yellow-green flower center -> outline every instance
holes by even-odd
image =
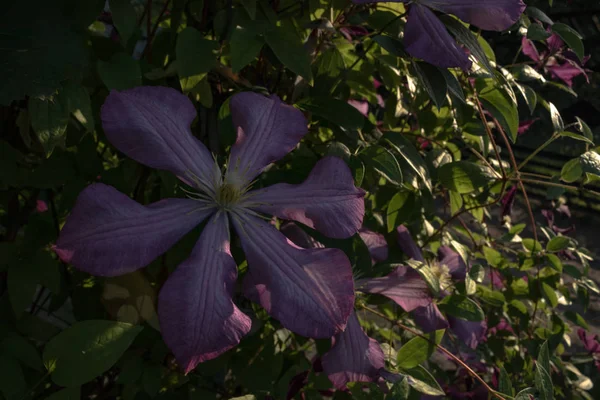
[[[220,206],[225,208],[234,204],[240,200],[242,193],[237,187],[229,183],[223,183],[218,189],[216,195],[216,201]]]
[[[452,280],[450,271],[447,265],[441,264],[437,262],[433,262],[430,266],[430,270],[432,274],[436,279],[439,283],[439,290],[446,290],[452,286]]]

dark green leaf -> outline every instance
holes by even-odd
[[[387,222],[388,232],[392,232],[398,226],[409,221],[413,216],[417,210],[417,199],[414,193],[405,190],[396,193],[390,201],[387,208],[387,216],[386,220]]]
[[[501,366],[500,369],[499,384],[499,388],[498,388],[500,393],[505,394],[511,396],[513,395],[513,387],[511,382],[510,377],[504,367]]]
[[[414,62],[413,60],[412,64],[417,77],[421,84],[427,92],[429,96],[439,110],[444,104],[446,102],[447,88],[446,80],[440,69],[432,65],[422,62]]]
[[[377,171],[382,176],[391,183],[397,186],[402,185],[402,173],[398,162],[391,152],[385,148],[375,145],[365,149],[359,154],[364,163]]]
[[[593,141],[583,135],[567,131],[563,131],[558,134],[563,137],[568,137],[576,140],[585,142],[589,144],[594,145]]]
[[[300,39],[294,30],[293,26],[288,25],[274,28],[265,32],[265,38],[266,42],[273,51],[273,52],[282,64],[293,72],[310,81],[312,80],[311,59],[307,51],[303,46]]]
[[[242,0],[242,3],[247,12],[251,19],[255,19],[256,15],[257,4],[257,0]]]
[[[119,34],[122,43],[125,47],[129,39],[136,30],[137,22],[137,16],[134,8],[130,0],[109,0],[109,5],[114,24]]]
[[[53,96],[55,97],[42,99],[38,98],[30,97],[28,104],[28,108],[32,126],[48,157],[56,146],[64,147],[66,138],[66,132],[69,114],[68,110],[61,100],[60,96]]]
[[[556,33],[565,43],[577,56],[580,62],[583,62],[584,56],[584,45],[582,40],[582,36],[576,31],[569,26],[565,24],[561,23],[556,23],[551,26],[552,32]]]
[[[457,19],[444,15],[440,17],[442,21],[459,42],[463,44],[470,52],[485,68],[494,77],[494,71],[484,50],[481,46],[477,38],[473,32],[459,21]]]
[[[54,393],[45,399],[46,400],[81,400],[81,389],[78,385],[77,387],[67,388],[61,390]]]
[[[217,46],[216,42],[205,39],[199,31],[191,27],[188,27],[177,35],[176,54],[177,70],[182,90],[186,93],[192,90],[206,75],[216,64],[216,58],[214,54]]]
[[[65,84],[63,89],[68,111],[81,123],[88,132],[94,132],[95,129],[94,124],[94,118],[89,94],[86,88],[71,81],[70,81],[66,84]]]
[[[114,365],[142,329],[142,327],[120,322],[96,320],[89,320],[76,323],[55,337],[46,345],[43,355],[44,364],[51,373],[53,381],[58,385],[69,387],[78,386],[91,380],[103,373]]]
[[[583,171],[579,157],[571,160],[564,164],[561,171],[561,178],[564,182],[571,183],[576,181],[583,175]]]
[[[414,337],[406,343],[398,350],[397,357],[397,365],[399,368],[408,369],[414,368],[423,362],[429,359],[429,358],[437,348],[435,344],[439,344],[443,337],[445,330],[439,330],[426,335],[427,339],[420,337]]]
[[[594,139],[594,135],[587,123],[577,116],[576,118],[579,125],[579,130],[585,137],[591,141],[595,140]]]
[[[484,107],[496,118],[513,142],[517,140],[519,121],[517,106],[509,94],[504,89],[494,86],[493,81],[489,79],[486,79],[484,88],[478,85],[480,99]]]
[[[531,400],[535,397],[533,397],[536,392],[537,391],[533,388],[528,388],[519,392],[516,396],[514,400]]]
[[[466,101],[465,96],[461,85],[456,76],[446,69],[440,69],[440,73],[441,72],[445,79],[447,88],[452,95],[466,105]]]
[[[564,123],[560,114],[554,104],[550,102],[548,102],[549,110],[553,127],[554,128],[554,132],[562,132],[564,129]]]
[[[492,306],[497,307],[502,307],[506,301],[505,297],[502,292],[496,291],[489,288],[485,286],[478,284],[476,292],[480,300],[485,303]]]
[[[10,357],[0,354],[0,391],[6,400],[21,400],[26,390],[26,382],[19,364],[16,360]]]
[[[447,188],[462,194],[470,193],[486,185],[487,179],[482,170],[481,167],[476,164],[466,161],[457,161],[445,164],[440,167],[437,172],[439,181]]]
[[[232,71],[236,73],[249,64],[257,57],[264,43],[264,39],[262,37],[255,34],[247,29],[238,26],[238,27],[233,30],[230,43],[231,55],[231,63]]]
[[[431,190],[431,180],[427,166],[420,154],[413,144],[399,132],[389,132],[384,137],[392,147],[402,158],[403,164],[405,164],[417,174],[421,180],[422,185],[429,190]]]
[[[554,23],[543,11],[538,8],[532,6],[528,6],[525,11],[527,15],[540,21],[546,23],[550,25],[554,24]]]
[[[3,339],[0,344],[1,353],[12,356],[12,357],[20,362],[24,365],[39,371],[43,369],[42,361],[35,346],[23,337],[16,334],[12,334]]]
[[[385,400],[409,400],[410,388],[407,377],[405,375],[401,380],[395,382]]]
[[[37,284],[34,277],[31,276],[29,269],[20,264],[15,264],[8,270],[8,282],[7,282],[9,298],[14,312],[18,319],[22,313],[31,303],[36,289]]]
[[[422,393],[434,396],[443,396],[444,392],[436,380],[427,369],[419,365],[415,368],[409,370],[405,370],[402,372],[412,378],[409,382],[410,386],[416,390]]]
[[[527,31],[527,38],[531,40],[537,40],[541,41],[546,39],[550,37],[551,35],[541,24],[533,23],[529,26],[529,27]]]
[[[312,97],[303,100],[297,104],[300,109],[311,112],[336,124],[348,130],[355,130],[362,129],[365,119],[363,115],[355,108],[344,101],[334,98],[316,97]]]
[[[133,88],[142,84],[142,79],[140,66],[138,61],[125,53],[121,52],[113,55],[108,62],[98,60],[98,72],[105,86],[110,90],[121,90]]]

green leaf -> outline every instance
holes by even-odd
[[[81,400],[81,389],[78,385],[77,387],[65,388],[61,390],[54,393],[45,399],[46,400]]]
[[[595,140],[594,139],[594,135],[587,123],[578,117],[576,117],[577,121],[579,125],[579,130],[585,137],[591,141]]]
[[[414,193],[405,190],[397,193],[393,196],[388,205],[386,223],[387,221],[388,232],[392,232],[398,226],[409,221],[413,216],[417,210],[417,199]]]
[[[63,89],[68,111],[80,122],[87,132],[94,132],[95,126],[94,118],[89,94],[86,88],[71,81],[65,84]]]
[[[487,179],[479,165],[466,161],[457,161],[445,164],[438,168],[437,172],[439,181],[447,188],[461,194],[470,193],[486,185]]]
[[[583,172],[588,173],[595,175],[600,176],[600,155],[594,151],[588,151],[580,156],[580,160],[581,168]]]
[[[310,81],[312,80],[311,59],[306,49],[304,48],[300,39],[294,30],[293,25],[286,25],[268,30],[265,34],[265,41],[282,64],[290,70],[295,73]]]
[[[359,154],[364,163],[374,169],[382,176],[391,183],[397,186],[402,185],[403,175],[397,160],[389,150],[378,145],[374,145],[366,148]]]
[[[459,42],[465,45],[470,52],[484,67],[493,77],[494,75],[494,71],[484,50],[479,43],[477,36],[468,28],[456,19],[446,15],[441,15],[440,19],[446,26]]]
[[[583,135],[567,131],[563,131],[558,134],[563,137],[568,137],[576,140],[585,142],[589,144],[594,145],[593,141]]]
[[[562,236],[557,236],[553,238],[547,243],[546,250],[549,252],[558,252],[565,249],[570,245],[571,241],[568,237]]]
[[[553,400],[553,389],[551,377],[549,371],[539,365],[536,366],[535,379],[535,386],[539,393],[539,400]]]
[[[346,102],[335,98],[317,97],[310,97],[301,101],[297,105],[301,110],[312,112],[312,113],[330,121],[337,125],[349,130],[357,130],[362,129],[366,118],[355,108]]]
[[[583,175],[583,171],[579,157],[574,159],[572,159],[563,165],[561,172],[561,178],[564,182],[571,183],[576,181]]]
[[[546,39],[550,37],[551,35],[541,24],[533,23],[529,26],[529,27],[527,31],[527,38],[531,40],[537,40],[541,41]]]
[[[25,393],[27,385],[20,366],[16,360],[10,357],[0,354],[0,391],[6,400],[17,400],[22,399]]]
[[[251,19],[255,20],[256,14],[257,4],[257,0],[242,0],[242,3],[247,12]]]
[[[514,400],[531,400],[534,395],[536,394],[536,390],[533,388],[527,388],[521,391],[516,395]]]
[[[561,23],[556,23],[551,26],[552,32],[556,33],[565,43],[577,56],[580,62],[583,62],[584,56],[584,45],[582,40],[582,36],[576,31],[569,26],[565,24]]]
[[[543,11],[538,8],[532,6],[528,6],[525,11],[525,13],[529,16],[534,18],[542,22],[544,22],[550,25],[554,24],[554,21],[547,16]]]
[[[555,270],[559,272],[562,272],[563,268],[562,262],[556,255],[552,254],[546,254],[545,257],[551,267]]]
[[[526,85],[520,85],[523,87],[525,94],[525,100],[530,111],[530,114],[533,115],[537,105],[537,93],[530,87]]]
[[[24,365],[40,372],[43,368],[42,361],[35,346],[23,337],[16,334],[11,334],[3,339],[0,345],[1,353],[12,356],[15,359],[19,361]]]
[[[548,102],[549,110],[553,127],[554,128],[554,132],[562,132],[564,129],[564,123],[560,114],[554,104],[550,102]]]
[[[483,250],[484,256],[487,262],[492,266],[497,267],[501,265],[504,261],[504,260],[501,254],[496,250],[492,248],[485,246],[484,245]]]
[[[66,133],[69,115],[68,110],[63,103],[58,95],[53,97],[44,99],[30,97],[28,104],[28,108],[32,127],[36,134],[45,151],[49,157],[56,146],[65,147]]]
[[[550,286],[546,283],[542,283],[542,290],[544,297],[549,303],[552,307],[556,307],[558,304],[558,299],[555,290]]]
[[[2,90],[0,90],[0,104],[8,105],[14,100],[22,99],[27,95],[31,97],[41,97],[53,95],[61,86],[61,82],[71,78],[80,79],[88,61],[88,52],[84,45],[85,37],[72,30],[72,22],[56,3],[42,0],[16,1],[6,3],[0,16],[1,35],[0,40],[3,56],[0,65],[0,74],[2,78]],[[97,16],[101,8],[95,11]]]
[[[589,326],[586,320],[579,313],[572,311],[565,311],[564,316],[572,322],[584,329],[589,330]]]
[[[478,284],[477,287],[477,294],[480,300],[485,303],[491,306],[498,307],[502,307],[506,302],[505,295],[504,297],[503,293],[489,288],[485,286]]]
[[[129,39],[135,31],[137,26],[137,16],[134,8],[130,0],[109,0],[109,5],[114,25],[117,29],[123,46],[126,46]]]
[[[416,390],[422,393],[434,396],[444,396],[445,394],[443,390],[439,385],[436,379],[423,367],[419,365],[415,368],[407,370],[403,370],[404,374],[409,376],[412,378],[409,382],[410,386]]]
[[[7,281],[8,290],[8,294],[12,308],[17,318],[19,318],[24,310],[31,304],[37,285],[37,284],[31,275],[29,270],[22,265],[16,264],[9,268]]]
[[[402,158],[405,163],[420,177],[422,185],[431,191],[432,189],[431,184],[431,180],[427,166],[425,162],[413,144],[399,132],[389,132],[383,137]]]
[[[402,379],[394,383],[386,399],[387,400],[409,400],[410,388],[407,377],[403,375]]]
[[[439,110],[444,104],[446,102],[447,88],[446,80],[440,69],[432,65],[422,62],[414,62],[413,60],[412,65],[419,81],[426,91],[433,102]]]
[[[537,252],[541,251],[543,247],[542,247],[541,243],[531,238],[525,238],[527,239],[523,239],[522,243],[525,249],[526,249],[530,252]]]
[[[51,374],[53,381],[58,385],[68,387],[79,386],[102,374],[114,365],[140,332],[142,327],[120,322],[97,320],[89,320],[76,323],[50,340],[46,346],[43,355],[43,360],[46,367]]]
[[[108,62],[98,60],[97,68],[101,79],[106,87],[110,90],[123,90],[142,85],[142,79],[140,66],[138,61],[125,53],[120,52],[114,54]]]
[[[236,73],[249,64],[257,57],[264,43],[264,39],[260,36],[255,34],[249,30],[239,26],[233,30],[230,42],[231,62],[232,71]]]
[[[460,295],[453,295],[446,298],[443,302],[439,304],[440,309],[449,315],[462,319],[470,321],[483,321],[485,318],[485,314],[480,306],[474,301],[466,296]]]
[[[498,389],[500,393],[505,394],[511,396],[513,395],[513,387],[511,382],[510,377],[507,372],[503,366],[500,366],[499,387]]]
[[[437,348],[434,344],[439,344],[443,337],[445,330],[439,330],[426,335],[429,340],[421,337],[414,337],[407,342],[398,350],[397,357],[397,365],[399,368],[408,369],[414,368],[423,362],[429,359],[429,358]]]
[[[199,31],[191,27],[188,27],[178,34],[176,45],[176,54],[177,70],[179,77],[180,84],[184,93],[191,91],[206,75],[210,70],[216,66],[216,58],[214,53],[217,47],[217,43],[213,41],[205,39]]]
[[[460,83],[455,75],[451,73],[448,69],[440,69],[440,71],[444,77],[446,84],[448,90],[452,95],[466,105],[466,101],[465,97],[464,92]]]
[[[486,79],[484,88],[478,88],[480,91],[479,96],[483,105],[498,121],[514,143],[516,141],[518,134],[519,118],[517,105],[506,91],[493,85],[493,81]]]

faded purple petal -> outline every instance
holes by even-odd
[[[364,190],[355,187],[352,173],[344,161],[340,158],[328,156],[320,160],[313,169],[307,179],[301,184],[295,185],[284,183],[276,184],[266,188],[253,191],[248,206],[261,212],[274,215],[280,218],[295,220],[319,231],[327,236],[334,238],[346,238],[355,234],[362,225],[364,214]]]
[[[205,185],[212,182],[216,179],[218,171],[210,153],[204,145],[191,134],[190,126],[196,115],[196,111],[192,103],[186,96],[171,88],[158,87],[139,87],[119,92],[113,90],[106,99],[101,109],[101,115],[104,132],[111,143],[118,149],[129,157],[150,167],[170,171],[192,186],[200,186],[193,181],[198,179]]]
[[[369,104],[367,101],[350,99],[349,101],[348,99],[348,104],[349,104],[355,108],[363,115],[368,118]]]
[[[293,222],[287,222],[280,227],[280,231],[289,239],[295,244],[303,248],[324,248],[325,246],[306,233],[305,231]]]
[[[224,213],[220,213],[211,219],[206,225],[189,258],[181,264],[169,278],[162,288],[159,296],[158,311],[162,334],[165,341],[186,373],[190,372],[197,364],[217,357],[224,352],[238,344],[242,338],[251,329],[251,320],[236,307],[231,299],[237,276],[237,266],[230,253],[228,220]]]
[[[482,340],[486,332],[487,326],[486,321],[469,321],[449,316],[448,317],[448,323],[453,332],[464,344],[473,349],[475,349]]]
[[[533,118],[535,119],[526,120],[519,123],[518,128],[518,135],[521,135],[527,132],[535,122],[539,120],[541,118]]]
[[[429,305],[424,307],[420,307],[416,309],[412,312],[412,316],[418,326],[426,333],[432,332],[436,330],[445,329],[449,327],[448,322],[434,302]]]
[[[502,31],[513,25],[520,17],[526,6],[522,0],[421,0],[421,4],[425,5],[443,12],[454,15],[464,21],[486,30]]]
[[[400,248],[409,258],[418,261],[424,262],[424,259],[420,249],[414,241],[409,231],[404,225],[397,226],[397,241]]]
[[[357,290],[367,293],[378,294],[388,297],[402,307],[405,311],[409,312],[421,307],[431,304],[432,300],[427,284],[419,274],[411,268],[404,266],[399,266],[387,276],[360,280],[356,282]]]
[[[131,272],[147,265],[174,245],[177,241],[214,211],[206,208],[204,204],[198,201],[186,199],[167,199],[145,206],[138,203],[109,186],[97,183],[89,186],[81,192],[65,225],[61,231],[54,250],[64,262],[72,263],[76,268],[94,275],[105,276],[116,276]]]
[[[454,281],[464,281],[466,277],[467,268],[464,262],[458,253],[446,246],[441,246],[438,250],[439,263],[447,266],[449,270]]]
[[[512,186],[501,199],[502,208],[502,212],[501,213],[502,217],[511,215],[516,195],[517,191],[517,186]]]
[[[242,92],[231,97],[230,106],[233,123],[237,130],[237,139],[231,150],[226,178],[228,182],[241,186],[244,186],[254,179],[268,165],[280,159],[292,150],[308,131],[307,122],[301,111],[284,103],[276,96],[267,97],[253,92]]]
[[[447,31],[442,22],[437,18],[433,12],[426,7],[417,3],[413,3],[410,7],[408,18],[404,34],[404,40],[406,51],[413,56],[424,60],[434,65],[445,68],[455,67],[459,67],[465,70],[469,70],[472,64],[464,50],[460,47]]]
[[[346,330],[338,334],[334,338],[334,343],[332,347],[322,358],[322,363],[324,371],[337,389],[344,389],[349,382],[376,382],[379,376],[378,371],[385,366],[384,355],[378,342],[368,337],[361,327],[356,314],[352,313],[348,319]]]
[[[358,233],[365,244],[368,247],[373,263],[385,261],[388,256],[388,247],[387,242],[382,234],[375,232],[365,228],[361,228]]]
[[[588,352],[595,353],[600,353],[600,344],[597,339],[597,335],[593,335],[588,333],[583,329],[579,328],[577,333],[584,346]]]
[[[553,77],[561,80],[571,88],[573,84],[573,79],[580,75],[584,75],[584,76],[589,83],[589,79],[586,72],[586,71],[575,62],[570,60],[566,60],[565,62],[561,64],[557,63],[553,65],[548,64],[546,67]]]
[[[546,40],[546,43],[548,47],[548,51],[552,54],[553,54],[559,51],[565,45],[563,41],[558,34],[554,33]]]
[[[319,338],[328,338],[343,330],[354,305],[354,288],[350,262],[344,253],[337,249],[302,249],[291,242],[281,233],[264,221],[254,217],[234,218],[234,225],[240,237],[249,265],[249,269],[244,279],[244,290],[247,297],[263,306],[269,314],[280,321],[284,327],[304,336]]]
[[[523,54],[525,55],[534,61],[538,62],[542,61],[539,53],[532,40],[528,39],[524,36],[521,41],[522,49]]]

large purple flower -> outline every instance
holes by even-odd
[[[55,249],[62,260],[71,263],[77,268],[95,275],[110,276],[125,274],[143,267],[165,252],[189,231],[207,219],[206,225],[189,258],[178,267],[161,289],[158,308],[161,329],[165,341],[187,373],[199,363],[214,358],[236,345],[250,329],[251,321],[231,300],[237,273],[236,264],[230,253],[230,221],[239,236],[249,264],[243,283],[245,295],[261,305],[287,328],[299,334],[316,338],[328,338],[343,331],[353,308],[354,292],[350,262],[341,250],[320,248],[303,249],[295,245],[261,216],[267,214],[300,222],[334,238],[346,238],[356,233],[361,226],[364,213],[364,191],[355,187],[351,171],[341,159],[329,157],[320,160],[302,185],[278,184],[262,189],[250,190],[253,181],[265,167],[290,152],[307,132],[307,123],[301,112],[273,97],[247,92],[233,96],[230,104],[233,122],[237,130],[237,140],[232,149],[226,171],[222,173],[205,146],[192,135],[190,126],[197,112],[187,97],[172,89],[161,87],[141,87],[121,92],[112,91],[101,110],[104,131],[109,141],[126,155],[147,166],[172,172],[192,188],[187,199],[166,199],[144,207],[109,186],[94,183],[82,192],[58,239]]]
[[[432,10],[454,15],[464,21],[486,30],[502,31],[508,28],[517,21],[525,8],[525,5],[522,0],[419,0],[415,1],[403,0],[353,0],[354,3],[363,4],[381,2],[395,2],[410,3],[404,37],[405,47],[408,53],[440,67],[459,67],[466,70],[471,68],[471,62],[465,52],[455,41],[447,31],[444,25],[437,17]]]

